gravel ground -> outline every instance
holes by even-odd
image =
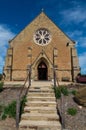
[[[70,96],[64,96],[63,99],[64,99],[63,102],[63,106],[61,106],[65,109],[63,109],[63,113],[65,125],[65,130],[86,130],[86,108],[84,107],[81,108],[73,99],[74,96],[71,94],[68,95]],[[20,87],[13,86],[7,85],[9,86],[5,86],[4,90],[0,93],[0,104],[6,105],[12,102],[12,101],[17,99],[17,96],[20,91]],[[7,118],[7,119],[2,121],[1,119],[0,122],[0,130],[16,130],[16,125],[15,120],[11,118]],[[74,116],[68,115],[67,110],[67,109],[71,107],[76,108],[77,110],[77,114]],[[76,89],[77,91],[78,87],[76,84],[76,86],[72,85],[74,86],[70,86],[72,87],[68,89],[70,90],[71,89]],[[61,110],[60,106],[61,102],[61,100],[57,100],[58,104],[58,108]]]
[[[71,94],[68,95],[70,96],[63,96],[63,101],[62,99],[63,103],[62,104],[64,105],[61,106],[61,100],[57,100],[59,109],[60,111],[62,108],[63,112],[63,118],[65,125],[65,129],[68,130],[86,130],[86,108],[79,105],[74,101],[74,96]],[[69,115],[68,114],[67,112],[68,108],[76,108],[77,110],[77,114],[73,116]],[[72,85],[70,89],[69,87],[69,91],[72,90],[78,90],[79,86],[76,85],[75,87],[73,84],[73,87]]]
[[[5,85],[4,89],[0,94],[0,105],[5,105],[5,106],[12,102],[12,101],[17,100],[18,96],[19,93],[21,89],[20,89],[19,85],[12,85],[14,86],[10,85]],[[8,117],[6,120],[0,120],[0,130],[16,130],[16,123],[15,119],[11,118]],[[24,95],[25,89],[24,92],[23,91],[22,96]]]

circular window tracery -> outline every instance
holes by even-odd
[[[34,36],[34,40],[36,44],[43,45],[47,45],[49,42],[50,44],[51,38],[50,32],[46,29],[44,28],[40,28],[42,29],[38,29],[35,34]]]

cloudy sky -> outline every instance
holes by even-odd
[[[79,58],[79,63],[81,68],[81,72],[82,74],[86,74],[86,0],[0,0],[0,73],[2,73],[3,68],[5,60],[5,58],[8,46],[8,41],[14,37],[16,35],[28,24],[36,17],[41,13],[42,7],[44,10],[44,11],[49,18],[66,33],[69,37],[75,41],[76,41],[76,46]]]

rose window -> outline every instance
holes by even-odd
[[[42,45],[46,45],[46,44],[50,43],[51,39],[51,37],[50,33],[47,29],[41,28],[42,29],[38,29],[35,34],[34,36],[34,40],[36,44]]]

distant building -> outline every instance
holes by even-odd
[[[55,68],[57,75],[59,81],[64,80],[66,79],[71,81],[74,80],[77,74],[81,72],[80,71],[77,54],[75,46],[75,42],[70,39],[65,33],[48,18],[44,12],[40,12],[42,13],[38,16],[28,25],[15,37],[9,42],[9,47],[7,52],[5,64],[4,68],[4,72],[6,76],[6,80],[10,81],[11,80],[15,81],[16,80],[25,80],[26,76],[27,78],[28,68],[31,64],[32,66],[32,71],[31,79],[34,80],[52,80],[53,78],[53,67]]]

